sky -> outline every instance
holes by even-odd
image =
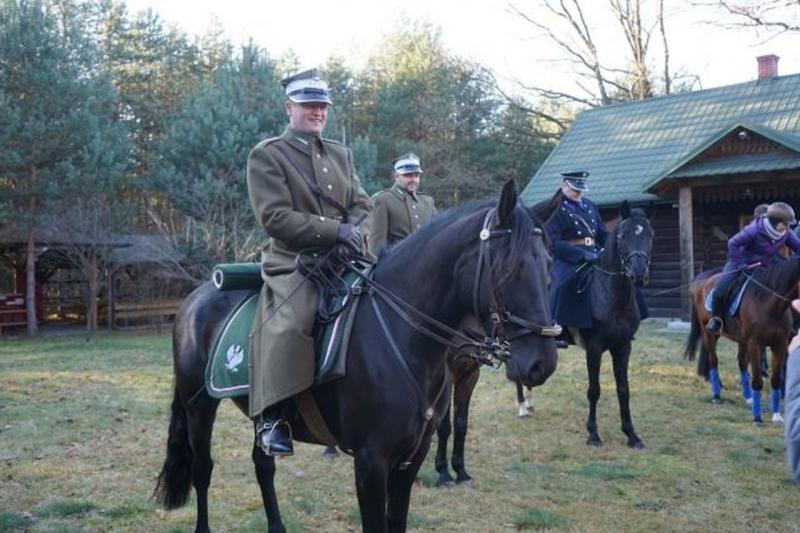
[[[567,64],[551,62],[559,54],[546,39],[538,37],[532,26],[510,12],[508,0],[305,0],[298,2],[231,0],[126,0],[131,12],[152,8],[165,20],[194,35],[202,34],[216,22],[222,27],[225,36],[238,44],[251,39],[267,49],[272,57],[278,57],[290,50],[297,54],[303,67],[321,66],[332,53],[345,57],[352,67],[359,68],[385,35],[401,28],[405,20],[427,21],[440,28],[445,46],[455,54],[478,62],[492,69],[507,89],[515,86],[513,80],[567,91],[572,78]],[[665,0],[671,69],[699,76],[700,82],[695,88],[708,88],[754,80],[757,74],[756,56],[770,54],[780,55],[779,70],[780,75],[800,73],[800,33],[768,39],[749,30],[724,30],[708,23],[718,16],[718,12],[688,5],[689,0]],[[613,36],[620,36],[617,24],[608,14],[605,1],[584,2],[589,20],[601,21],[593,29],[600,53],[606,57],[621,56],[623,51],[615,46]],[[522,11],[533,13],[534,0],[511,0]],[[660,38],[654,40],[653,47],[659,47]]]

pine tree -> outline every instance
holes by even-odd
[[[114,203],[114,186],[122,178],[129,152],[127,135],[116,120],[118,108],[110,82],[99,74],[92,44],[72,18],[55,16],[55,11],[39,0],[3,0],[0,4],[0,98],[3,110],[0,126],[0,174],[3,178],[3,194],[12,204],[18,226],[26,232],[27,306],[28,334],[36,335],[35,284],[37,234],[48,232],[76,241],[75,228],[86,228],[90,222],[84,218],[93,205],[102,205],[109,214]],[[100,229],[108,230],[111,214],[90,221]],[[96,301],[96,293],[87,295],[91,303]]]

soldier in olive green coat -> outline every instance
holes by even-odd
[[[289,398],[313,385],[315,349],[312,334],[317,307],[317,295],[313,284],[295,271],[295,259],[299,251],[310,248],[326,249],[338,243],[353,255],[364,252],[365,238],[356,224],[371,212],[371,203],[356,177],[350,150],[340,143],[322,138],[330,100],[326,84],[313,69],[282,81],[287,97],[285,109],[289,118],[289,126],[282,136],[262,141],[250,153],[247,165],[247,179],[250,201],[258,222],[269,237],[262,251],[262,273],[264,280],[259,308],[254,321],[251,349],[249,415],[256,418],[257,441],[267,455],[288,455],[292,453],[291,431],[287,421],[294,404]],[[313,263],[316,254],[308,258]]]
[[[370,252],[376,256],[384,249],[403,239],[428,221],[436,212],[433,198],[417,191],[422,173],[423,173],[419,159],[414,153],[408,153],[395,160],[393,177],[395,182],[393,186],[371,197],[374,204],[371,233],[369,240]]]

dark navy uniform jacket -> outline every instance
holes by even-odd
[[[585,252],[589,251],[599,254],[604,246],[608,234],[596,205],[585,197],[576,202],[562,194],[561,203],[558,210],[548,223],[546,229],[551,242],[554,263],[551,272],[549,298],[552,312],[556,321],[564,326],[591,327],[591,311],[587,294],[578,294],[580,288],[591,269],[582,266]]]

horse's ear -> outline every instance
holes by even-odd
[[[628,199],[624,200],[620,207],[620,215],[623,220],[629,218],[630,214],[630,206],[627,200]]]
[[[552,217],[557,211],[561,202],[561,192],[560,189],[549,199],[535,204],[529,209],[534,218],[543,224],[547,224]]]
[[[514,210],[517,204],[517,196],[516,185],[513,179],[508,181],[503,187],[497,209],[497,216],[498,226],[503,227],[508,227]]]

